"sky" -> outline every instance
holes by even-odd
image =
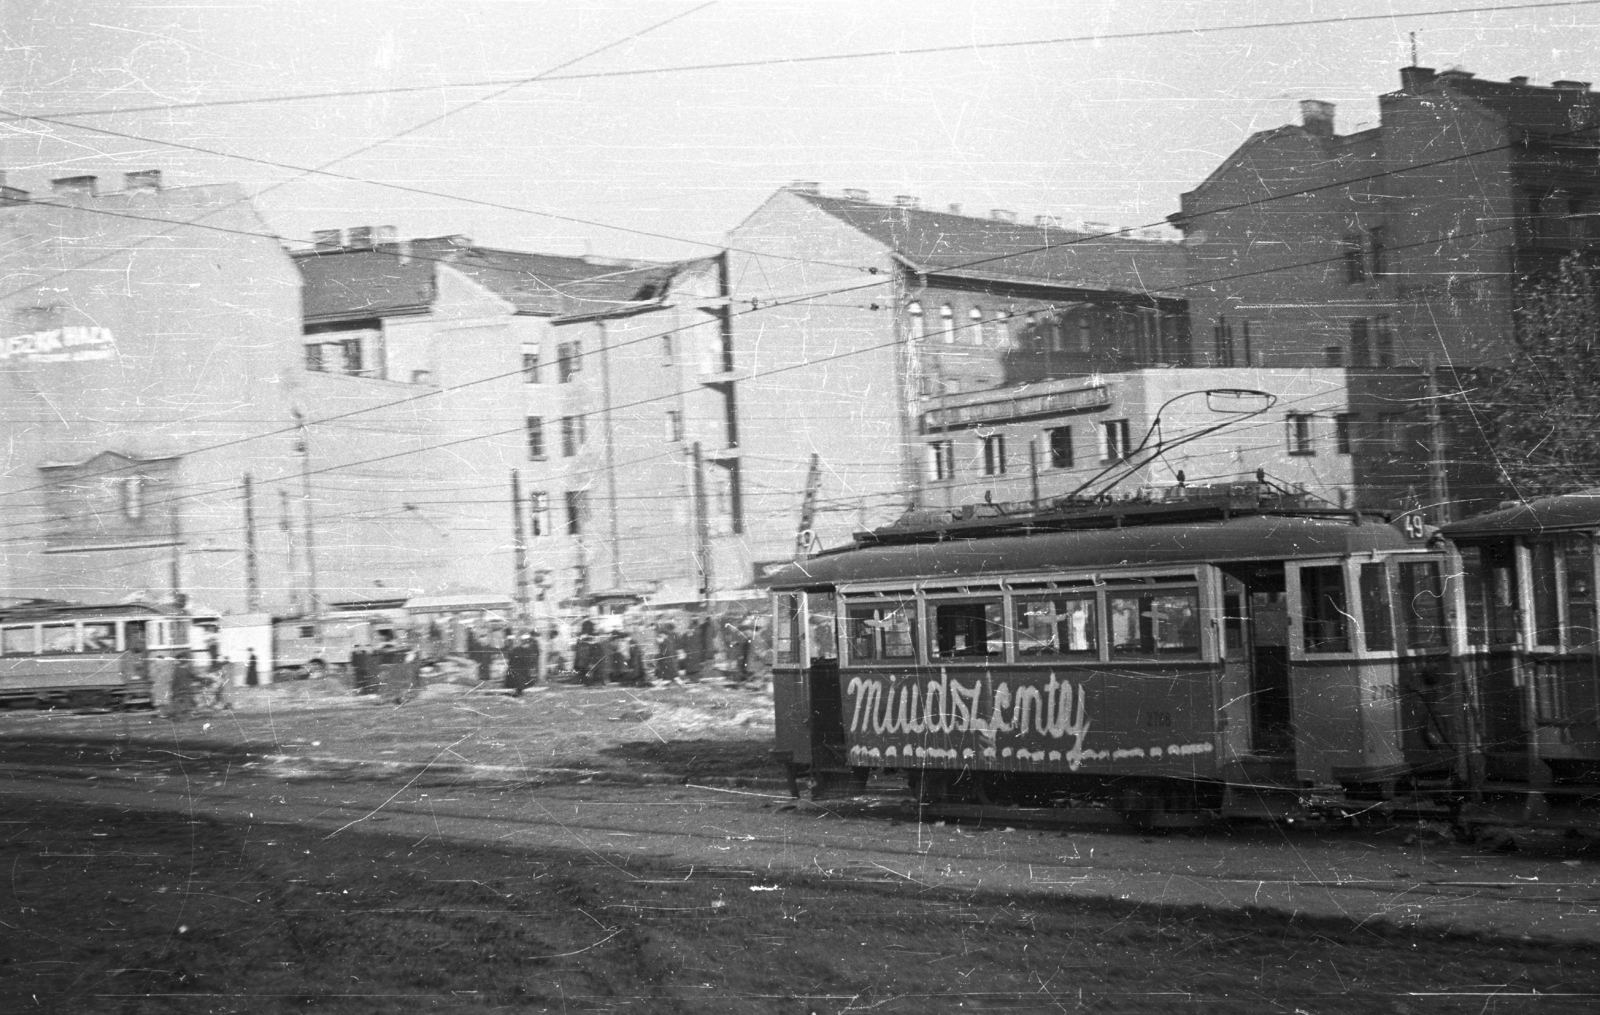
[[[1377,125],[1377,95],[1395,90],[1414,35],[1420,64],[1464,68],[1487,78],[1600,80],[1600,5],[1453,4],[1445,0],[1080,0],[1076,2],[713,2],[353,0],[163,3],[96,0],[0,0],[0,164],[11,186],[46,193],[53,177],[160,169],[168,186],[237,181],[275,234],[301,244],[317,229],[392,224],[401,236],[464,234],[483,245],[562,254],[663,259],[704,255],[776,189],[795,180],[819,181],[826,193],[857,187],[886,202],[901,193],[984,216],[993,208],[1128,226],[1156,225],[1250,133],[1297,120],[1300,99],[1334,101],[1341,134]],[[1337,18],[1370,20],[1263,27],[1263,23]],[[285,100],[288,95],[406,90]]]

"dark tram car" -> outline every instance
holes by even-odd
[[[858,536],[855,547],[796,562],[773,574],[777,751],[795,776],[809,774],[817,787],[864,780],[872,769],[900,770],[925,800],[1114,809],[1138,825],[1181,825],[1217,815],[1295,816],[1318,797],[1389,790],[1422,772],[1449,778],[1465,761],[1453,753],[1455,734],[1429,735],[1430,712],[1405,705],[1401,686],[1452,687],[1445,552],[1429,548],[1419,522],[1396,528],[1374,514],[1273,508],[1256,497],[1232,497],[1217,503],[1117,508],[915,528],[901,523]]]
[[[1464,737],[1474,757],[1463,819],[1535,824],[1600,824],[1600,653],[1597,648],[1595,539],[1600,530],[1600,494],[1574,494],[1535,500],[1443,527],[1460,556],[1462,636],[1458,660],[1468,698],[1465,728],[1458,730],[1426,718],[1436,740]]]

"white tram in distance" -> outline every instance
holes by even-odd
[[[0,608],[0,707],[147,705],[151,699],[150,668],[192,652],[190,618],[151,605],[90,605],[48,600],[25,600]]]

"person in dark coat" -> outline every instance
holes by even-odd
[[[370,667],[369,656],[363,645],[358,644],[351,650],[349,664],[354,685],[357,693],[368,693]]]
[[[503,686],[512,691],[514,696],[521,697],[529,681],[528,665],[529,657],[527,648],[522,638],[518,636],[508,636],[502,651],[506,661],[505,672],[503,679]]]
[[[630,634],[621,641],[624,679],[625,683],[635,686],[649,686],[650,682],[648,677],[643,653],[636,637]]]
[[[247,686],[255,687],[260,685],[259,665],[254,649],[249,649],[245,673],[245,682]]]

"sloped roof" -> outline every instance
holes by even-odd
[[[435,292],[435,263],[431,260],[399,257],[393,252],[366,249],[298,253],[293,257],[302,277],[303,315],[309,322],[424,313],[430,308]]]
[[[640,262],[601,263],[582,258],[509,251],[472,245],[462,236],[422,238],[391,247],[298,252],[293,256],[303,278],[303,313],[306,321],[321,322],[428,313],[436,296],[438,266],[447,265],[512,305],[516,313],[555,317],[621,314],[660,304],[681,265]]]
[[[1049,285],[1084,290],[1142,292],[1178,286],[1184,282],[1184,253],[1177,244],[1112,237],[1099,238],[1053,226],[1030,225],[913,208],[887,206],[859,200],[792,191],[798,197],[895,251],[919,273],[956,275],[968,278]]]
[[[1594,128],[1600,124],[1600,103],[1595,95],[1585,89],[1547,87],[1482,79],[1461,71],[1447,71],[1435,78],[1431,85],[1436,89],[1470,98],[1505,119],[1510,127],[1530,135],[1545,138],[1559,137],[1568,143],[1594,143],[1596,139]],[[1572,136],[1579,129],[1581,134]]]
[[[1571,531],[1600,531],[1600,492],[1590,490],[1577,493],[1537,499],[1483,514],[1441,527],[1441,532],[1450,539],[1469,540],[1518,535],[1538,536],[1544,534]]]

